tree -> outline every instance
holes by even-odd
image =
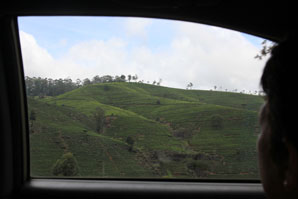
[[[211,126],[215,129],[222,129],[223,125],[223,120],[222,116],[216,114],[216,115],[211,116]]]
[[[34,83],[33,78],[26,76],[25,79],[26,93],[28,96],[33,96],[32,92]]]
[[[97,83],[101,83],[100,77],[97,75],[93,77],[92,82],[93,84]]]
[[[78,87],[78,89],[81,85],[82,87],[82,82],[79,78],[77,79],[76,80],[76,87]]]
[[[36,112],[33,110],[31,110],[29,119],[32,121],[35,121],[36,119]]]
[[[117,74],[114,79],[114,82],[120,82],[121,80],[119,76]]]
[[[104,110],[100,109],[102,108],[97,107],[95,113],[94,112],[95,125],[95,129],[97,133],[102,133],[104,128],[104,121],[105,117],[104,117],[105,115]]]
[[[75,82],[71,82],[73,81],[69,78],[63,79],[54,79],[48,78],[50,79],[45,78],[37,77],[39,78],[34,77],[32,78],[27,76],[25,79],[26,89],[27,95],[30,96],[37,96],[41,98],[45,96],[54,96],[59,95],[77,88],[81,85],[81,80],[77,79],[77,81]]]
[[[136,73],[134,77],[133,75],[132,78],[135,82],[136,81],[138,80],[138,77]]]
[[[77,161],[76,159],[71,152],[69,152],[64,154],[63,154],[61,158],[57,160],[53,167],[52,173],[56,176],[76,176],[79,174],[79,170]]]
[[[125,75],[121,75],[120,77],[123,82],[127,81],[126,80],[126,76]]]
[[[188,84],[187,83],[187,88],[185,89],[191,89],[193,85],[191,82]]]
[[[160,80],[156,83],[159,87],[162,81],[162,79],[160,77],[159,79]]]
[[[129,73],[128,78],[129,83],[130,82],[132,78],[132,77]]]
[[[198,177],[204,177],[208,175],[207,172],[209,168],[209,165],[204,162],[205,161],[197,160],[192,160],[191,162],[187,163],[187,168],[191,171]]]
[[[116,74],[114,81],[117,82],[125,82],[125,77],[126,79],[125,75],[117,76]]]
[[[126,142],[129,146],[128,150],[131,152],[132,150],[133,152],[133,148],[134,142],[133,138],[129,136],[128,138],[127,136]]]
[[[109,75],[105,75],[101,77],[100,76],[100,80],[102,83],[113,82],[113,77]]]
[[[30,132],[34,133],[32,132],[35,132],[33,130],[33,126],[34,122],[36,119],[36,112],[33,110],[31,110],[29,118],[31,124],[30,125]]]
[[[83,85],[85,86],[91,84],[91,82],[89,78],[85,78],[83,81]]]
[[[258,54],[253,58],[257,59],[262,60],[262,58],[266,57],[268,53],[269,54],[270,54],[272,50],[277,44],[273,42],[268,42],[267,44],[267,40],[263,40],[262,44],[261,42],[262,48],[259,53],[260,54]]]

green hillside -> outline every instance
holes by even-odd
[[[226,92],[177,89],[138,83],[114,82],[88,85],[71,91],[55,97],[35,98],[28,98],[29,115],[33,110],[37,118],[30,120],[31,172],[32,176],[53,176],[53,168],[58,159],[61,159],[62,155],[70,152],[76,160],[79,171],[75,176],[82,177],[169,178],[258,178],[258,174],[255,145],[258,131],[257,118],[258,110],[264,99],[258,96]]]

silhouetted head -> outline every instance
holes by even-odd
[[[270,59],[266,63],[261,80],[261,84],[266,95],[266,101],[260,113],[261,134],[258,141],[259,163],[261,178],[265,191],[270,198],[283,198],[298,197],[298,131],[297,127],[298,121],[297,115],[298,99],[296,96],[296,87],[298,79],[298,74],[296,69],[298,65],[297,42],[297,38],[290,36],[287,40],[279,44],[272,50]]]

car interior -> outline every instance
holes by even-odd
[[[42,1],[27,0],[29,1],[10,1],[3,3],[0,9],[0,87],[0,148],[1,167],[0,188],[0,198],[109,198],[113,197],[146,198],[158,197],[163,198],[266,198],[260,180],[195,180],[137,179],[67,179],[31,178],[30,174],[28,137],[29,127],[24,75],[17,21],[17,16],[104,16],[143,17],[180,20],[222,27],[261,37],[277,43],[283,40],[297,25],[297,17],[295,11],[290,9],[292,7],[288,1],[247,1],[201,0],[197,1],[193,0],[185,1],[181,0],[147,1],[125,0],[121,1],[113,0],[100,0],[96,1],[88,0],[82,1],[78,0]]]

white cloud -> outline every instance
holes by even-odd
[[[71,47],[66,54],[65,54],[58,59],[54,59],[46,49],[38,45],[34,37],[27,33],[20,31],[21,45],[25,75],[30,76],[56,78],[63,78],[70,77],[73,79],[80,78],[82,79],[87,77],[91,78],[96,75],[103,75],[110,74],[112,75],[125,74],[126,70],[124,66],[126,57],[125,44],[122,40],[116,39],[111,39],[107,41],[101,41],[93,40],[79,43]]]
[[[253,58],[259,50],[253,45],[240,33],[223,29],[190,23],[184,23],[178,22],[176,25],[176,34],[168,47],[168,51],[160,51],[156,52],[147,46],[141,45],[130,47],[125,39],[117,38],[112,38],[106,41],[93,40],[80,42],[70,48],[67,53],[58,59],[54,59],[47,50],[38,45],[33,36],[24,32],[20,32],[22,50],[25,68],[25,74],[29,76],[36,76],[58,78],[70,77],[74,79],[79,78],[91,78],[96,75],[106,75],[137,74],[140,78],[151,82],[160,78],[163,79],[162,85],[180,88],[185,88],[188,83],[192,82],[197,89],[211,89],[215,85],[219,88],[231,90],[233,89],[254,91],[258,89],[259,80],[265,61],[260,61]],[[152,22],[148,19],[138,19],[128,18],[125,23],[128,32],[133,35],[137,35],[142,37],[146,35],[146,29]]]
[[[137,37],[146,38],[147,34],[147,30],[146,30],[152,23],[152,19],[144,18],[127,18],[124,23],[124,27],[126,32],[129,36]]]
[[[54,59],[48,51],[37,43],[35,38],[32,35],[22,31],[20,31],[20,37],[22,54],[24,67],[24,71],[26,76],[35,77],[61,78],[74,77],[74,71],[82,70],[80,68],[81,66],[76,63],[72,61],[68,61],[64,59]]]
[[[198,86],[202,88],[211,88],[215,85],[224,89],[226,88],[230,90],[233,89],[258,90],[259,79],[265,62],[254,59],[255,56],[259,49],[246,40],[246,38],[241,34],[237,32],[213,27],[208,27],[204,25],[199,25],[191,23],[179,23],[177,29],[178,35],[172,43],[172,58],[168,61],[175,65],[176,70],[171,70],[173,77],[180,72],[181,79],[187,79],[194,84],[194,87]],[[181,73],[181,71],[185,71],[185,73]]]
[[[55,61],[51,55],[47,52],[47,50],[39,46],[36,41],[34,37],[31,35],[22,31],[20,31],[21,47],[24,66],[25,74],[29,76],[37,76],[46,77],[49,70],[54,64],[53,64]]]
[[[69,62],[74,62],[80,66],[75,76],[82,76],[82,72],[86,75],[84,76],[92,77],[96,75],[116,75],[125,73],[125,66],[127,55],[125,48],[126,44],[122,40],[116,39],[112,39],[107,41],[97,41],[95,40],[83,42],[77,44],[72,47],[67,54],[64,59]]]

